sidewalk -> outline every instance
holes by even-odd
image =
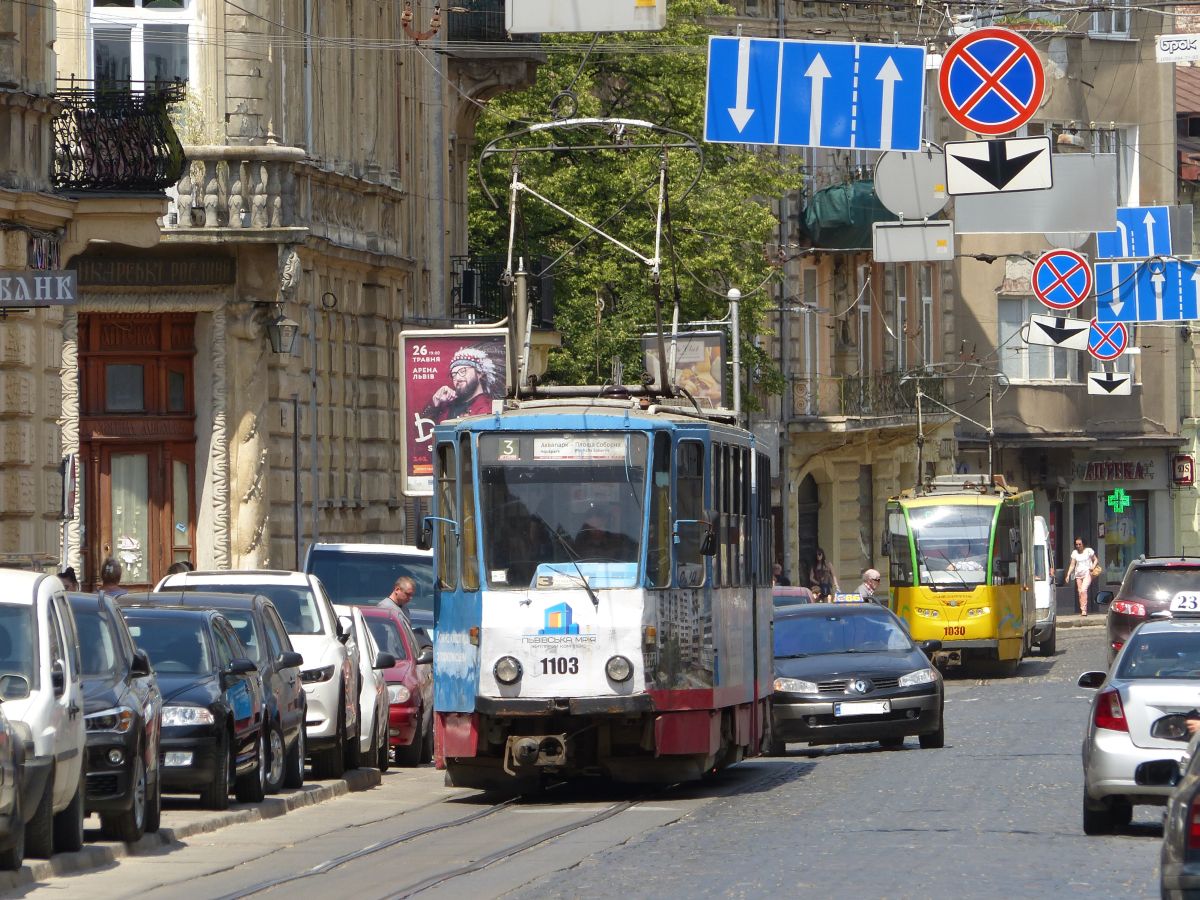
[[[1070,615],[1065,615],[1059,614],[1057,617],[1057,627],[1062,628],[1095,627],[1103,627],[1106,623],[1106,612],[1093,612],[1085,617],[1077,613]]]
[[[368,790],[381,784],[381,773],[374,769],[357,769],[347,772],[343,779],[307,783],[301,788],[281,791],[258,804],[234,804],[226,811],[211,811],[195,808],[182,808],[185,803],[194,803],[194,797],[188,800],[169,794],[165,796],[160,831],[146,835],[134,844],[94,840],[99,836],[99,820],[92,816],[85,821],[85,847],[79,852],[55,854],[50,860],[27,858],[21,869],[14,872],[0,871],[0,891],[37,884],[53,876],[76,874],[110,865],[123,857],[161,852],[171,845],[181,846],[186,838],[224,828],[235,824],[281,817],[294,810],[324,802],[354,792]]]

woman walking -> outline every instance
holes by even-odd
[[[810,582],[812,590],[817,597],[818,602],[828,602],[832,600],[834,593],[839,589],[836,575],[826,557],[824,549],[817,547],[815,560],[811,568]]]
[[[1086,617],[1088,613],[1088,593],[1093,575],[1093,569],[1099,567],[1098,557],[1092,548],[1086,547],[1082,538],[1077,536],[1074,543],[1075,548],[1071,554],[1071,562],[1066,575],[1067,580],[1074,577],[1080,611],[1080,615]]]

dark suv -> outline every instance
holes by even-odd
[[[1107,627],[1110,665],[1134,629],[1156,613],[1169,611],[1172,599],[1180,592],[1200,592],[1200,557],[1144,557],[1131,562],[1116,595],[1109,591],[1100,591],[1097,597],[1099,604],[1108,604]]]

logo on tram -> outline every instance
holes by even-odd
[[[547,608],[545,612],[544,627],[537,634],[542,635],[578,635],[580,631],[579,625],[573,623],[573,611],[569,604],[564,602]]]

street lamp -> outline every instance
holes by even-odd
[[[280,311],[276,318],[267,324],[267,332],[272,351],[277,354],[284,355],[292,355],[296,339],[300,329],[299,323],[287,317]]]

